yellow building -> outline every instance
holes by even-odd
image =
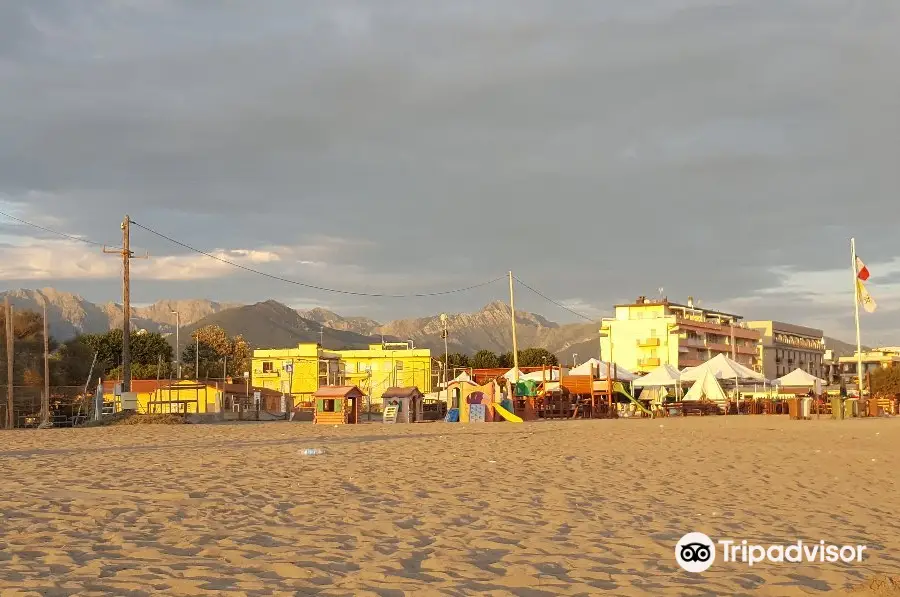
[[[670,302],[666,299],[650,299],[640,296],[634,303],[615,306],[615,318],[603,320],[601,332],[601,356],[603,360],[612,361],[625,368],[635,372],[647,372],[666,363],[680,369],[698,365],[721,353],[757,371],[761,368],[758,356],[759,331],[745,328],[739,316],[696,307],[691,299],[684,305]]]
[[[857,372],[859,360],[861,360],[864,375],[880,369],[900,365],[900,347],[883,347],[870,350],[864,350],[859,356],[856,352],[851,356],[842,356],[838,358],[841,382],[849,387],[858,388],[859,379]]]
[[[313,395],[319,387],[329,385],[344,385],[344,366],[338,353],[325,350],[315,343],[301,343],[296,348],[274,349],[257,349],[253,351],[251,370],[253,385],[272,390],[291,396],[295,405],[311,405],[314,401]]]
[[[373,396],[373,403],[378,404],[383,393],[390,387],[404,387],[417,386],[422,393],[431,393],[436,373],[430,349],[415,349],[411,343],[403,343],[387,343],[370,345],[368,349],[337,351],[345,365],[346,384],[358,386],[365,394]]]

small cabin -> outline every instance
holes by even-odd
[[[394,387],[388,388],[382,396],[384,409],[391,405],[398,406],[396,422],[401,423],[410,423],[424,421],[423,406],[423,395],[417,387]]]
[[[359,424],[360,405],[364,395],[362,391],[356,386],[322,386],[314,393],[315,405],[314,423],[335,425],[342,424]]]

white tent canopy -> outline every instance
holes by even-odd
[[[804,387],[813,388],[817,394],[821,393],[823,388],[826,384],[825,380],[816,377],[800,368],[798,368],[782,377],[775,380],[776,384],[783,387]]]
[[[681,381],[696,381],[702,379],[707,371],[717,379],[722,380],[732,380],[736,379],[740,382],[765,383],[765,377],[761,374],[729,358],[723,354],[719,354],[703,364],[688,368],[681,372]]]
[[[679,385],[682,374],[676,368],[669,364],[664,364],[634,381],[634,387],[638,388],[645,387],[653,387]]]
[[[711,401],[718,402],[726,402],[728,398],[712,371],[706,370],[702,373],[702,377],[694,383],[683,399],[685,401],[698,401],[704,398]]]
[[[472,379],[467,372],[463,371],[448,383],[461,382],[472,382]]]
[[[518,378],[520,380],[524,378],[525,374],[519,370],[514,367],[502,375],[506,380],[514,380]],[[518,370],[518,376],[515,375]]]
[[[569,371],[567,375],[595,375],[595,379],[606,380],[611,376],[612,364],[592,358]],[[636,379],[637,375],[623,367],[616,365],[614,371],[616,381],[632,381]]]
[[[552,381],[559,381],[559,369],[554,367],[553,369],[548,368],[544,370],[531,372],[520,376],[520,380],[530,380],[538,382],[541,382],[545,380]]]

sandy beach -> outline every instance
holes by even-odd
[[[377,424],[323,428],[299,423],[111,427],[75,430],[0,432],[0,593],[4,595],[427,595],[701,595],[829,595],[890,575],[900,575],[900,420],[790,421],[783,417],[746,416],[648,420],[586,421],[472,425],[432,424],[386,426]],[[697,576],[681,570],[674,559],[675,542],[688,531],[766,544],[803,541],[867,545],[861,564],[717,563]],[[303,448],[324,448],[323,456],[301,456]],[[885,590],[869,589],[856,595],[890,595]]]

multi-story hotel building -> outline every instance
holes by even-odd
[[[824,379],[829,375],[824,362],[825,352],[824,339],[822,330],[775,321],[745,321],[746,327],[759,331],[762,337],[759,346],[759,358],[762,365],[762,373],[769,379],[779,378],[799,368],[817,377]]]
[[[698,365],[719,354],[723,354],[757,371],[761,371],[758,346],[761,336],[759,331],[747,328],[740,316],[697,307],[691,298],[685,304],[672,303],[665,299],[651,299],[640,296],[634,303],[615,306],[615,318],[603,320],[601,332],[601,350],[603,358],[635,372],[646,372],[665,363],[680,368]]]

